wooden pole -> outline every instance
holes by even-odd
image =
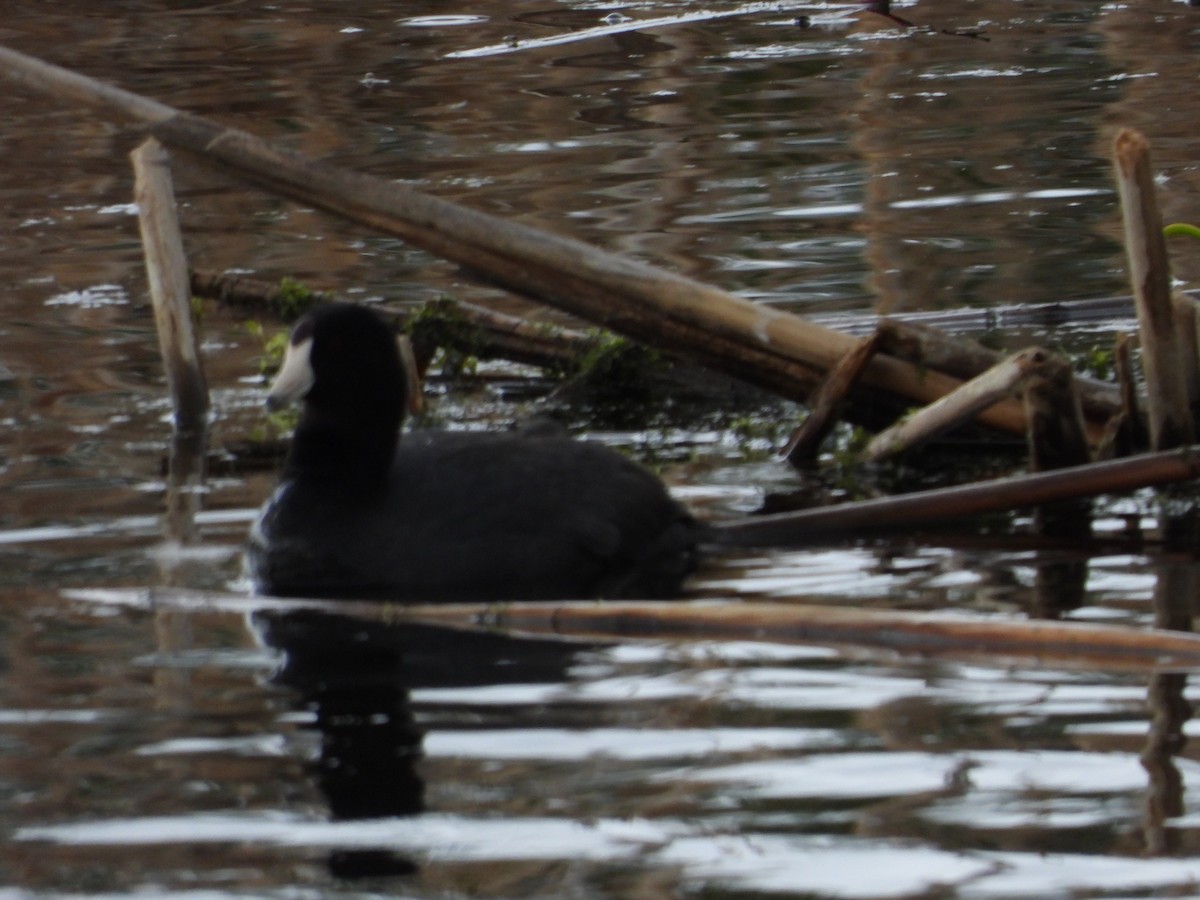
[[[1055,354],[1047,354],[1043,364],[1026,380],[1023,394],[1029,425],[1028,443],[1030,452],[1030,467],[1032,471],[1048,471],[1087,464],[1091,459],[1090,450],[1085,433],[1083,418],[1071,368],[1065,360]]]
[[[983,653],[993,658],[1032,657],[1057,664],[1075,663],[1102,668],[1194,666],[1200,663],[1200,636],[1178,632],[1141,630],[1111,625],[1038,621],[990,621],[979,617],[782,603],[742,603],[692,605],[683,603],[608,602],[602,603],[500,604],[491,608],[432,606],[416,609],[399,607],[396,617],[529,634],[551,634],[581,639],[645,638],[659,640],[763,640],[782,643],[831,643],[879,647],[907,653]]]
[[[934,522],[967,518],[978,515],[1109,493],[1119,493],[1200,478],[1200,447],[1192,447],[1088,464],[1055,471],[1021,475],[958,486],[801,511],[749,517],[715,526],[718,544],[744,546],[810,544],[829,539],[843,538],[847,533],[864,534],[899,527],[910,528]]]
[[[167,154],[156,140],[150,139],[130,153],[135,175],[135,198],[156,325],[169,388],[173,403],[175,427],[181,432],[201,434],[206,431],[209,400],[200,351],[193,327],[188,270],[178,223]]]
[[[804,396],[821,372],[829,369],[853,347],[854,339],[782,311],[754,303],[684,277],[595,249],[581,242],[503,220],[416,192],[394,182],[343,170],[271,146],[249,134],[174,109],[5,48],[0,48],[0,72],[27,87],[146,122],[159,140],[219,162],[254,184],[385,232],[477,271],[512,291],[564,309],[658,347],[668,349],[775,391],[788,384],[788,396]],[[877,354],[862,373],[865,386],[898,394],[918,403],[929,403],[953,389],[960,381]],[[983,412],[981,422],[1012,433],[1024,433],[1025,419],[1021,405],[1010,399]]]
[[[963,380],[975,378],[1003,361],[1004,355],[977,342],[924,323],[889,317],[879,321],[877,330],[881,337],[880,351],[924,368],[933,369]],[[1108,421],[1121,412],[1120,392],[1113,384],[1086,377],[1075,377],[1075,384],[1092,440],[1097,441],[1103,436]],[[1010,307],[1006,313],[997,313],[999,322],[1011,320],[1014,326],[1028,327],[1020,313],[1042,309],[1044,315],[1033,319],[1048,329],[1058,322],[1071,321],[1072,302],[1030,308]],[[1117,299],[1101,301],[1100,308],[1111,311],[1132,307],[1132,303]],[[944,319],[954,315],[956,311],[942,311],[936,315]],[[1095,305],[1092,301],[1079,301],[1080,305],[1091,308]],[[1051,317],[1050,311],[1055,309],[1058,315]]]
[[[126,603],[158,609],[217,610],[248,612],[314,609],[400,626],[409,621],[448,627],[589,640],[649,639],[654,640],[740,640],[776,643],[858,645],[908,653],[984,655],[990,660],[1039,659],[1053,664],[1107,671],[1152,670],[1200,666],[1200,636],[1173,631],[1091,623],[991,619],[953,614],[879,610],[801,603],[646,601],[535,602],[411,605],[382,601],[278,599],[221,593],[158,588],[151,591],[130,591]],[[67,596],[86,601],[93,591],[67,591]],[[115,603],[114,591],[101,591],[103,603]]]
[[[1140,332],[1152,445],[1158,451],[1189,443],[1195,438],[1185,378],[1184,346],[1177,329],[1171,296],[1169,267],[1161,217],[1158,210],[1147,138],[1135,130],[1123,128],[1115,138],[1113,152],[1122,208],[1126,249]]]
[[[1012,395],[1048,358],[1047,352],[1035,347],[1012,356],[933,403],[878,434],[869,442],[863,453],[864,461],[875,461],[904,451],[975,418],[980,412]]]

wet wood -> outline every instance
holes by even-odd
[[[909,417],[876,435],[868,444],[863,453],[863,459],[868,462],[899,454],[976,418],[980,412],[1013,395],[1021,384],[1044,364],[1049,355],[1039,348],[1032,348],[1012,356],[933,403],[915,412]]]
[[[225,305],[248,308],[260,312],[276,313],[290,304],[292,292],[282,283],[263,280],[235,273],[220,273],[202,270],[191,270],[189,274],[190,287],[195,296],[215,300]],[[344,299],[332,292],[312,291],[312,302],[331,302]]]
[[[1173,291],[1171,297],[1175,323],[1175,329],[1181,345],[1181,363],[1184,368],[1183,376],[1193,428],[1200,410],[1200,342],[1197,329],[1200,328],[1200,302],[1193,297],[1178,291]]]
[[[207,428],[209,401],[199,344],[193,326],[187,263],[176,213],[176,206],[167,153],[155,139],[143,143],[130,154],[136,178],[134,193],[156,326],[174,412],[176,430],[191,433],[203,433]]]
[[[849,533],[864,535],[899,528],[912,528],[928,523],[968,518],[972,516],[1106,494],[1114,494],[1200,478],[1200,446],[1170,451],[1145,454],[1124,459],[1108,460],[1056,471],[1020,475],[959,486],[801,511],[750,517],[721,525],[717,539],[724,544],[748,546],[813,544],[843,537]]]
[[[497,631],[592,641],[640,639],[687,641],[721,640],[865,647],[909,654],[971,656],[997,664],[1028,660],[1104,671],[1200,668],[1200,636],[1159,629],[1141,629],[1090,623],[1005,620],[939,613],[875,610],[802,603],[648,601],[528,602],[517,603],[412,605],[383,602],[323,600],[287,600],[231,594],[170,589],[152,589],[148,591],[74,590],[64,593],[75,600],[161,609],[220,610],[243,612],[315,609],[389,623],[417,622],[461,629]]]
[[[1030,451],[1030,470],[1035,471],[1048,471],[1081,465],[1090,461],[1091,455],[1078,396],[1075,390],[1074,377],[1070,366],[1063,358],[1048,353],[1046,359],[1025,382],[1023,395],[1029,424],[1028,443]]]
[[[816,462],[821,445],[837,422],[837,417],[846,404],[848,395],[861,375],[864,368],[879,347],[881,337],[877,334],[862,340],[834,366],[809,399],[811,410],[803,422],[791,435],[780,455],[795,468],[809,468]]]
[[[471,354],[484,359],[498,358],[558,371],[569,369],[596,346],[596,338],[581,331],[535,322],[457,300],[444,300],[437,303],[446,312],[440,319],[429,347],[419,334],[414,342],[423,346],[413,349],[418,371],[424,373],[434,350],[448,339],[453,346],[470,346]],[[193,294],[231,306],[252,309],[259,312],[276,311],[287,303],[288,290],[280,284],[231,273],[192,271],[191,286]],[[407,328],[419,309],[399,309],[384,307],[394,316],[398,327]],[[313,302],[351,302],[334,292],[314,292]]]
[[[1189,443],[1195,438],[1185,378],[1184,345],[1177,330],[1174,309],[1171,298],[1169,264],[1155,192],[1148,142],[1143,135],[1133,129],[1122,129],[1115,138],[1113,152],[1123,216],[1125,246],[1139,324],[1152,447],[1161,450]]]
[[[162,141],[218,163],[255,185],[396,236],[465,267],[512,291],[558,307],[649,344],[793,398],[805,397],[822,374],[853,347],[854,339],[777,309],[754,303],[684,277],[591,247],[581,242],[503,220],[416,192],[395,182],[343,170],[274,147],[246,133],[159,104],[4,48],[0,48],[0,72],[26,86],[149,123],[149,130]],[[862,373],[865,387],[902,396],[916,403],[929,403],[958,386],[959,379],[920,369],[889,356],[877,355]],[[1013,433],[1024,433],[1024,409],[1010,399],[985,410],[980,419],[984,424]]]
[[[441,300],[437,305],[446,313],[439,321],[428,323],[429,342],[457,349],[466,349],[470,355],[486,359],[503,359],[560,373],[576,370],[582,358],[599,346],[600,338],[582,331],[525,319],[458,300]],[[413,344],[422,344],[424,329],[418,321],[412,328]]]
[[[1127,333],[1118,333],[1114,339],[1113,363],[1121,399],[1121,412],[1111,425],[1111,434],[1112,455],[1119,457],[1132,455],[1138,447],[1146,447],[1149,441],[1139,404],[1137,383],[1132,358],[1133,338]]]
[[[940,328],[922,322],[906,321],[900,318],[881,319],[878,326],[882,351],[919,366],[936,370],[963,380],[975,378],[1004,361],[1004,354],[986,347],[975,340],[949,334]],[[1120,393],[1116,386],[1096,379],[1078,376],[1074,379],[1090,441],[1097,442],[1102,438],[1109,420],[1121,411]],[[1045,315],[1047,323],[1068,319],[1069,313],[1063,311],[1072,304],[1055,304],[1056,316]],[[941,320],[951,316],[955,311],[938,313]],[[1019,307],[1010,311],[1011,318],[1018,318]],[[1082,307],[1093,308],[1091,301],[1081,301]],[[1132,302],[1125,299],[1127,311],[1132,312]],[[964,310],[964,315],[977,315]]]
[[[1200,666],[1200,636],[1163,630],[1143,630],[1085,623],[987,619],[938,613],[876,610],[789,603],[744,603],[603,602],[599,603],[517,603],[492,606],[396,608],[398,618],[526,634],[555,635],[579,639],[736,640],[866,646],[906,653],[983,655],[994,659],[1034,659],[1057,665],[1081,665],[1098,668]]]
[[[880,349],[896,357],[927,368],[935,369],[964,380],[973,378],[1000,363],[1004,358],[1004,354],[986,347],[974,340],[966,340],[931,325],[889,317],[880,320],[877,329],[880,339]]]
[[[643,342],[793,398],[806,397],[822,373],[853,345],[853,339],[810,324],[794,315],[754,303],[654,267],[601,251],[577,241],[507,222],[423,195],[394,183],[330,167],[274,148],[245,134],[227,131],[197,118],[183,115],[153,127],[154,133],[173,144],[218,159],[240,175],[268,189],[366,224],[463,265],[515,293],[552,305]],[[864,384],[926,402],[953,388],[958,382],[939,373],[921,372],[895,359],[876,357],[864,372]],[[989,411],[988,424],[1010,431],[1024,427],[1023,411],[1015,404]]]

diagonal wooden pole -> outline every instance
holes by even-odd
[[[1189,447],[1035,473],[806,510],[746,517],[716,525],[716,540],[720,545],[749,546],[811,544],[856,534],[875,533],[897,528],[913,528],[925,524],[958,520],[984,514],[1106,494],[1112,494],[1200,479],[1200,446]]]
[[[551,305],[788,396],[801,397],[856,344],[854,338],[664,270],[599,250],[582,242],[504,220],[426,195],[389,181],[335,167],[272,146],[254,137],[0,46],[0,74],[26,87],[147,123],[151,133],[165,143],[219,161],[242,178],[277,193],[381,230],[481,273],[509,290]],[[959,379],[923,369],[886,355],[877,355],[866,367],[861,380],[866,387],[924,405],[960,385]],[[1006,400],[981,413],[980,422],[1013,433],[1024,433],[1025,413],[1018,401]]]

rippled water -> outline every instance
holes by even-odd
[[[5,286],[0,361],[0,896],[327,897],[1149,897],[1199,894],[1197,770],[1184,703],[1196,695],[1183,676],[965,656],[907,657],[878,649],[743,642],[576,641],[461,633],[246,602],[238,555],[247,520],[274,476],[213,470],[201,499],[200,544],[183,547],[162,537],[169,413],[146,299],[126,156],[136,132],[7,88],[1,95],[0,266]],[[846,4],[516,2],[243,3],[31,3],[7,12],[0,42],[343,164],[662,264],[754,299],[804,311],[910,310],[1103,296],[1126,291],[1107,145],[1116,126],[1135,124],[1152,138],[1166,218],[1200,220],[1192,106],[1200,11],[1170,0],[1104,4],[1067,0],[894,3],[896,13],[926,27],[908,32]],[[943,534],[898,543],[841,545],[714,559],[693,585],[694,596],[938,610],[1003,619],[1045,614],[1146,626],[1170,595],[1189,597],[1195,555],[1114,540],[1130,521],[1152,523],[1154,501],[1140,496],[1096,524],[1111,549]],[[197,268],[293,277],[362,298],[416,301],[446,294],[550,319],[420,252],[181,163],[177,173],[189,254]],[[801,486],[754,443],[710,424],[596,435],[657,459],[682,498],[713,517],[753,510],[765,492]],[[260,431],[259,345],[236,310],[205,309],[205,356],[216,409],[215,450]],[[435,390],[434,413],[451,426],[480,425],[537,410],[491,391]],[[1177,276],[1193,279],[1195,252],[1172,243]],[[1063,592],[1062,572],[1082,575],[1076,595]],[[988,40],[942,33],[982,27]]]

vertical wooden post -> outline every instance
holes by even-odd
[[[1181,292],[1173,291],[1172,297],[1177,329],[1182,349],[1182,362],[1184,369],[1184,378],[1194,425],[1196,416],[1200,408],[1200,332],[1200,301]]]
[[[1083,417],[1070,365],[1061,357],[1047,353],[1025,383],[1024,400],[1028,422],[1028,437],[1031,471],[1047,471],[1086,464],[1090,461],[1090,450],[1086,436]]]
[[[203,433],[206,429],[209,404],[207,387],[197,340],[192,324],[191,298],[187,264],[177,219],[167,154],[156,139],[148,139],[131,153],[135,177],[135,197],[150,289],[161,350],[174,409],[175,428],[182,432]]]
[[[1170,288],[1169,266],[1161,218],[1156,201],[1148,142],[1142,134],[1132,129],[1121,129],[1114,141],[1114,159],[1123,213],[1125,241],[1131,281],[1138,315],[1152,444],[1155,449],[1168,449],[1192,442],[1194,433],[1185,379],[1184,344],[1177,330]]]

